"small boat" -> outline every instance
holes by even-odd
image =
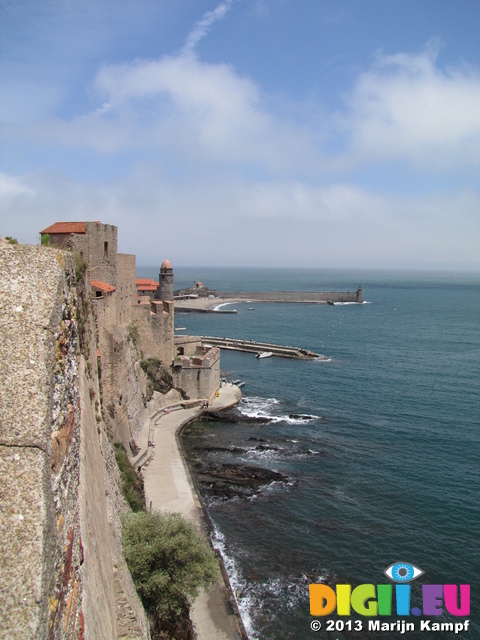
[[[185,331],[186,329],[186,327],[175,327],[175,331]]]
[[[266,357],[270,357],[274,354],[272,352],[266,351],[267,352],[262,352],[257,354],[255,357],[259,359],[268,358]]]
[[[252,307],[248,308],[246,309],[248,310],[254,310],[254,308]]]

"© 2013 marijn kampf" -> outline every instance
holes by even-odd
[[[391,622],[376,620],[351,620],[333,619],[325,620],[323,624],[317,620],[311,622],[312,631],[318,631],[323,627],[327,631],[349,631],[396,632],[402,634],[420,630],[426,632],[449,631],[456,634],[469,629],[469,620],[457,621],[439,621],[438,617],[444,615],[444,609],[452,616],[465,618],[470,615],[470,584],[422,584],[422,608],[416,607],[410,608],[411,587],[408,583],[425,573],[411,563],[395,562],[384,570],[385,575],[396,584],[361,584],[354,588],[348,584],[337,584],[334,589],[326,584],[318,583],[309,585],[310,602],[310,615],[325,618],[336,611],[336,615],[348,617],[354,614],[370,618],[378,616],[411,616],[424,616],[429,619],[418,620],[418,624],[404,619]],[[395,613],[392,609],[394,588],[395,586]]]

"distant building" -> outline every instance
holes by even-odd
[[[152,279],[140,279],[136,278],[136,287],[137,295],[142,296],[146,296],[153,297],[159,286],[159,282]]]

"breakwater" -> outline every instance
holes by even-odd
[[[294,291],[247,292],[243,291],[216,292],[216,295],[222,298],[261,302],[300,303],[312,303],[323,304],[344,302],[363,303],[363,292],[361,286],[355,291],[312,292]]]
[[[243,340],[228,338],[213,337],[201,336],[202,343],[205,345],[215,346],[223,349],[255,353],[271,352],[273,356],[306,360],[319,359],[330,360],[327,357],[299,347],[285,346],[262,342]]]

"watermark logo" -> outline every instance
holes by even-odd
[[[470,616],[470,584],[422,584],[422,607],[411,607],[411,587],[409,583],[424,574],[423,570],[407,562],[395,562],[385,569],[384,573],[393,584],[361,584],[352,589],[351,584],[338,584],[333,588],[323,583],[309,584],[310,614],[317,617],[328,616],[336,611],[337,616],[350,616],[354,614],[367,617],[384,616],[442,616],[445,610],[452,616],[461,617]]]
[[[384,574],[392,581],[400,583],[405,583],[413,580],[424,574],[424,571],[415,566],[408,563],[400,562],[395,562],[384,570]]]

